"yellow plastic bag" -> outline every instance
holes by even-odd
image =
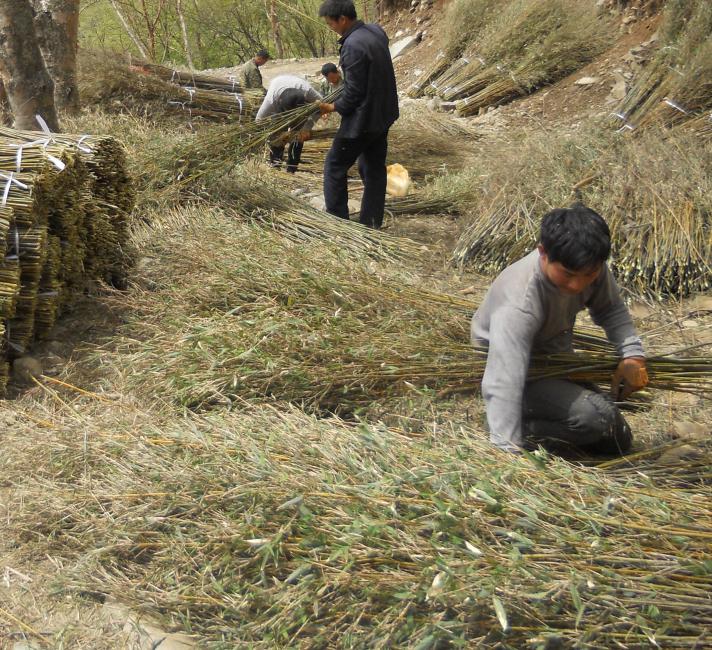
[[[395,197],[404,197],[408,194],[412,184],[408,170],[400,164],[396,163],[391,165],[387,166],[387,186],[386,191],[388,195]]]

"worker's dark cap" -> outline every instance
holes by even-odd
[[[321,69],[321,74],[326,77],[329,74],[333,73],[338,72],[337,66],[333,63],[329,62],[324,64]]]
[[[268,51],[264,49],[262,49],[257,52],[255,56],[269,59],[271,57]]]

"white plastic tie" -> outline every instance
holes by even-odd
[[[670,98],[664,98],[664,103],[677,110],[687,115],[689,112],[681,106],[672,100],[668,99]]]
[[[42,116],[38,114],[37,113],[35,117],[42,131],[51,138],[52,134],[46,122],[42,117]]]
[[[85,153],[92,153],[92,148],[88,145],[83,145],[84,140],[88,139],[91,135],[82,135],[79,139],[76,144],[77,149]]]
[[[24,145],[20,144],[15,146],[17,146],[16,163],[16,172],[19,173],[21,172],[22,164],[22,154]]]
[[[14,229],[15,249],[15,253],[18,259],[19,259],[20,253],[20,237],[18,228],[15,225]]]
[[[4,208],[7,202],[12,183],[16,185],[22,189],[28,189],[28,186],[20,181],[14,177],[15,172],[10,172],[9,175],[0,172],[0,177],[6,179],[6,183],[4,189],[1,203]]]
[[[239,105],[239,111],[241,115],[243,111],[243,104],[242,99],[238,93],[235,93],[235,98]]]
[[[42,146],[45,150],[45,154],[47,158],[59,171],[63,171],[66,167],[66,164],[58,158],[50,154],[46,153],[46,149],[50,142],[49,139],[44,139],[40,140],[37,140],[27,143],[9,145],[18,148],[16,159],[16,170],[19,174],[21,170],[22,158],[22,153],[25,148],[30,148],[36,146]]]
[[[66,168],[66,164],[58,158],[50,154],[46,154],[48,160],[54,164],[54,166],[59,170],[57,171],[62,171]]]

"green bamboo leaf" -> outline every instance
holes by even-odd
[[[502,628],[503,632],[507,632],[509,628],[509,624],[507,614],[502,602],[495,594],[492,598],[495,611],[499,622]]]
[[[583,603],[577,588],[573,581],[572,581],[570,585],[570,591],[572,596],[572,600],[575,607],[577,611],[575,626],[577,629],[584,613],[585,607]]]

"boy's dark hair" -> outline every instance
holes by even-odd
[[[357,18],[357,14],[355,6],[352,0],[324,0],[319,9],[319,17],[327,17],[336,20],[342,16],[354,20]]]
[[[597,267],[608,259],[611,249],[610,228],[599,214],[579,202],[569,208],[555,209],[544,215],[541,226],[540,242],[550,262],[559,262],[566,268],[573,271],[589,270]]]
[[[293,88],[288,88],[282,92],[279,98],[279,104],[280,112],[290,111],[306,104],[306,100],[304,92]]]
[[[325,77],[329,74],[338,72],[337,66],[333,63],[329,62],[324,64],[321,69],[321,74]]]
[[[257,51],[254,57],[258,57],[267,59],[271,58],[269,53],[266,49],[262,49],[258,51]]]

